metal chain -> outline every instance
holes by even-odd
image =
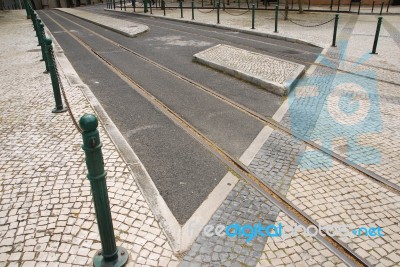
[[[74,125],[79,132],[82,133],[82,130],[76,120],[73,113],[66,95],[58,70],[58,61],[56,61],[56,59],[54,55],[53,47],[51,45],[49,49],[49,53],[51,56],[53,61],[56,74],[59,85],[65,102],[68,112],[72,120]]]
[[[313,25],[306,25],[298,23],[292,20],[288,17],[287,18],[288,20],[294,24],[302,27],[316,27],[324,25],[334,20],[336,18],[333,18],[325,22],[319,24]],[[283,14],[280,10],[281,15],[285,16],[284,13]]]
[[[234,14],[230,13],[225,10],[222,11],[232,16],[240,16],[245,14],[249,12],[250,10],[249,8],[248,10],[242,13],[238,14]]]
[[[215,8],[214,8],[210,10],[205,12],[201,11],[201,9],[197,8],[196,8],[199,12],[204,14],[212,12]]]

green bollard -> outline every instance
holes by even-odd
[[[372,6],[371,13],[375,12],[374,11],[375,1],[372,2]]]
[[[152,1],[150,0],[149,2],[150,14],[152,14]]]
[[[41,46],[42,58],[40,61],[45,61],[46,69],[46,71],[44,72],[48,73],[48,66],[46,61],[45,60],[45,44],[44,40],[45,38],[44,25],[45,24],[41,23],[39,25],[39,34],[40,38],[39,41]]]
[[[255,29],[255,6],[256,5],[252,4],[252,28],[250,29]]]
[[[277,4],[275,7],[275,28],[274,32],[277,33],[278,33],[278,11],[279,7]]]
[[[220,3],[218,0],[217,7],[217,24],[220,24]]]
[[[48,66],[50,73],[53,90],[56,106],[52,111],[54,113],[61,113],[67,111],[67,109],[63,107],[62,99],[61,96],[60,87],[56,70],[56,64],[53,59],[53,57],[52,40],[49,38],[45,38],[44,43],[45,41],[46,49],[46,58],[48,62]]]
[[[332,43],[332,47],[336,47],[336,41],[337,31],[339,16],[339,14],[336,14],[335,17],[334,27],[333,38]]]
[[[125,265],[128,261],[129,254],[125,248],[116,246],[116,244],[108,195],[106,181],[106,173],[104,170],[104,162],[101,148],[102,144],[100,140],[99,131],[97,130],[98,124],[97,118],[91,114],[85,114],[80,118],[79,123],[82,130],[82,135],[83,143],[82,148],[85,153],[88,172],[87,178],[90,182],[93,200],[98,226],[102,248],[93,258],[93,267],[120,267]]]
[[[192,0],[191,4],[192,14],[192,20],[194,20],[194,0]]]
[[[37,32],[38,44],[37,46],[41,46],[41,39],[40,24],[42,23],[40,18],[39,17],[36,21]]]
[[[360,0],[358,10],[358,16],[360,13],[361,6],[362,2],[361,4],[362,1]]]
[[[381,5],[380,14],[378,15],[382,15],[384,4],[384,2],[382,2]]]
[[[36,33],[36,37],[35,35],[36,38],[38,34],[37,19],[37,14],[34,12],[33,11],[32,17],[32,21],[35,33]]]
[[[26,11],[27,19],[30,19],[30,15],[28,1],[27,0],[23,0],[24,6]]]
[[[182,19],[183,17],[183,7],[182,0],[180,0],[179,3],[180,10],[181,16]]]
[[[372,52],[371,54],[377,54],[376,51],[377,46],[378,42],[379,35],[382,22],[382,17],[378,17],[377,28],[376,27],[376,32],[375,36],[374,41]]]
[[[148,12],[147,1],[148,0],[144,0],[143,2],[144,8],[144,13],[147,13]]]
[[[162,3],[163,15],[166,16],[166,9],[165,0],[162,0]]]

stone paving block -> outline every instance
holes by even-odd
[[[305,67],[303,65],[242,49],[237,48],[230,46],[220,44],[195,54],[193,57],[195,61],[237,77],[258,85],[267,90],[279,95],[287,95],[303,72]]]

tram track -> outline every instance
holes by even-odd
[[[212,96],[236,109],[256,119],[265,125],[271,126],[274,130],[278,130],[303,142],[309,146],[335,159],[341,163],[355,170],[364,175],[374,182],[379,183],[380,185],[393,192],[400,195],[400,186],[365,168],[348,160],[339,154],[303,137],[284,126],[273,119],[265,116],[219,93],[214,90],[195,81],[171,69],[160,64],[141,54],[90,29],[70,20],[59,14],[56,15],[63,18],[110,43],[132,54],[147,63],[171,75],[184,81],[198,89]],[[97,56],[105,60],[105,58],[95,51],[93,49]]]
[[[288,55],[288,54],[276,52],[276,51],[272,54],[264,50],[256,49],[253,48],[255,52],[263,53],[272,56],[278,56],[287,60],[293,61],[297,63],[315,66],[333,70],[339,72],[352,75],[359,77],[397,86],[400,86],[400,83],[384,80],[380,79],[376,77],[371,77],[350,71],[338,68],[333,67],[313,61],[307,61],[299,57],[296,57],[295,54]],[[159,25],[155,20],[150,21],[150,24],[148,18],[142,18],[135,16],[134,19],[145,22],[147,25],[175,31],[193,35],[200,35],[204,37],[218,41],[222,41],[226,43],[230,43],[232,45],[236,45],[235,43],[219,38],[215,36],[211,36],[204,34],[195,34],[189,31],[190,30],[174,29],[163,26],[164,25],[179,26],[168,22],[162,22],[163,25]],[[340,60],[332,58],[324,54],[323,58],[333,63],[338,64],[342,62],[346,62],[350,64],[359,66],[368,67],[379,69],[395,73],[400,73],[400,71],[392,69],[381,67],[376,67],[375,65],[367,64],[364,62],[360,62],[348,59],[342,59]],[[247,40],[258,43],[267,44],[271,46],[283,47],[280,43],[279,45],[255,39],[251,39],[244,37],[239,36],[235,36],[235,38]],[[315,52],[307,51],[299,49],[289,46],[283,46],[286,48],[299,53],[312,55],[318,56],[321,54]],[[132,18],[131,14],[126,14],[118,12],[114,12],[113,16],[127,18]],[[192,29],[194,28],[186,25],[179,25],[180,28]],[[214,31],[201,29],[200,31],[211,33]],[[222,35],[229,36],[229,34],[222,32],[218,33]],[[148,17],[153,18],[155,17]]]
[[[293,204],[284,196],[267,185],[262,181],[246,166],[226,152],[216,144],[204,135],[179,115],[135,81],[124,72],[99,53],[97,52],[80,37],[69,31],[53,18],[47,14],[44,14],[66,32],[83,47],[93,54],[110,69],[142,96],[157,108],[171,120],[202,145],[230,169],[234,173],[252,186],[262,195],[285,213],[298,224],[306,228],[310,226],[318,227],[318,223],[313,219],[298,208]],[[329,249],[333,253],[349,266],[372,266],[370,263],[350,249],[348,245],[336,238],[332,237],[326,233],[322,235],[318,232],[314,237]]]

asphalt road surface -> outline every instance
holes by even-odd
[[[284,99],[255,86],[193,62],[191,57],[196,53],[218,44],[226,44],[300,63],[313,62],[320,51],[320,48],[202,26],[151,18],[105,12],[102,6],[90,8],[90,11],[126,19],[149,26],[149,31],[134,38],[127,37],[58,11],[39,11],[41,19],[50,30],[61,46],[82,80],[87,84],[115,124],[143,163],[159,191],[180,224],[185,223],[227,172],[227,168],[205,148],[142,96],[110,69],[95,55],[87,50],[67,32],[73,33],[78,36],[98,54],[116,66],[128,76],[180,116],[222,149],[234,157],[239,158],[264,126],[261,122],[188,83],[144,61],[138,57],[81,27],[81,25],[128,48],[233,100],[265,116],[272,116],[277,110]],[[56,24],[53,20],[61,24],[68,32]]]

